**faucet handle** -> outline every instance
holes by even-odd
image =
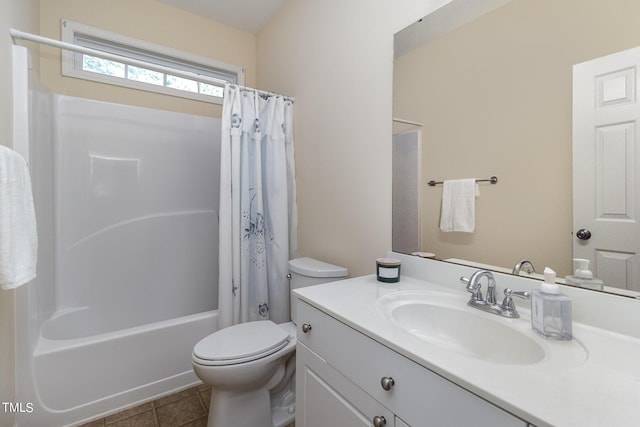
[[[470,281],[470,279],[466,277],[462,276],[461,276],[459,280],[461,283],[468,286]]]
[[[462,284],[466,285],[466,288],[468,292],[472,293],[472,299],[477,301],[481,301],[483,300],[483,296],[481,291],[481,287],[479,282],[472,284],[469,278],[463,276],[459,279]]]
[[[524,299],[529,299],[531,295],[531,293],[527,291],[512,291],[509,287],[504,290],[505,295],[511,295]]]
[[[514,318],[518,318],[520,317],[518,313],[514,302],[512,296],[515,296],[524,299],[530,299],[530,292],[513,291],[509,288],[505,288],[504,293],[505,296],[502,303],[502,315],[506,317]]]

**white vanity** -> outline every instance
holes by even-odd
[[[640,316],[640,302],[577,289],[568,289],[574,302],[574,340],[567,342],[544,340],[531,329],[527,301],[518,304],[520,319],[508,319],[466,306],[469,295],[459,280],[460,275],[469,276],[475,269],[451,264],[395,254],[402,262],[402,278],[398,284],[379,283],[373,275],[298,290],[297,404],[296,427],[333,426],[529,426],[640,426]],[[539,283],[526,278],[496,275],[498,289],[528,290]],[[598,313],[587,317],[598,306]],[[635,327],[627,323],[635,320]]]

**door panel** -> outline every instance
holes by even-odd
[[[573,105],[573,189],[574,257],[589,259],[595,276],[603,280],[607,286],[640,291],[639,277],[640,265],[640,152],[638,125],[640,118],[640,107],[638,101],[638,66],[640,62],[640,47],[579,64],[574,66]],[[586,240],[578,239],[575,233],[579,228],[591,231],[591,237]]]

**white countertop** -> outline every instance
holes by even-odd
[[[400,291],[436,291],[464,297],[463,306],[469,295],[462,285],[457,285],[456,270],[447,286],[437,284],[403,274],[400,282],[393,284],[378,282],[375,275],[360,277],[296,290],[299,298],[412,360],[538,427],[548,426],[559,427],[577,426],[581,427],[640,426],[640,339],[574,321],[573,326],[574,341],[568,342],[545,340],[531,330],[528,309],[519,307],[521,319],[506,319],[471,308],[483,315],[497,317],[514,325],[545,348],[547,356],[540,362],[523,365],[510,365],[490,362],[441,349],[399,328],[384,314],[376,302],[381,296]],[[572,351],[581,346],[586,350],[586,358],[583,351]],[[491,331],[486,331],[489,340]]]

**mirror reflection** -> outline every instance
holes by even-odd
[[[547,266],[553,268],[561,279],[575,272],[574,258],[586,258],[584,250],[591,242],[576,238],[576,231],[585,227],[574,223],[574,212],[586,209],[583,204],[574,206],[574,173],[602,169],[601,163],[574,162],[573,95],[574,65],[639,46],[640,30],[635,20],[640,14],[640,3],[635,0],[486,0],[480,1],[454,0],[447,5],[397,34],[394,73],[394,145],[403,147],[394,161],[399,162],[394,169],[403,171],[401,185],[394,174],[394,251],[434,253],[437,259],[454,260],[510,272],[521,260],[528,260],[539,273]],[[499,177],[495,185],[485,182],[478,183],[473,232],[444,232],[440,227],[443,185],[428,186],[426,182],[462,179],[487,179],[493,176]],[[605,283],[607,291],[635,296],[640,294],[640,272],[633,253],[608,246],[605,252],[619,258],[603,265],[596,252],[590,268],[597,276],[616,266],[620,267],[620,283]],[[628,158],[619,165],[617,157],[608,179],[620,168],[627,170],[623,175],[637,176],[634,159]],[[640,193],[634,194],[633,187],[640,188],[637,182],[611,181],[629,187],[617,198],[640,200]],[[628,118],[630,139],[616,144],[625,148],[637,141],[636,123]],[[640,213],[640,206],[632,206],[615,221],[634,223],[633,209]],[[594,236],[615,235],[608,227],[594,230]],[[622,91],[615,82],[610,84],[613,94]],[[637,83],[636,76],[627,81],[630,87]]]

